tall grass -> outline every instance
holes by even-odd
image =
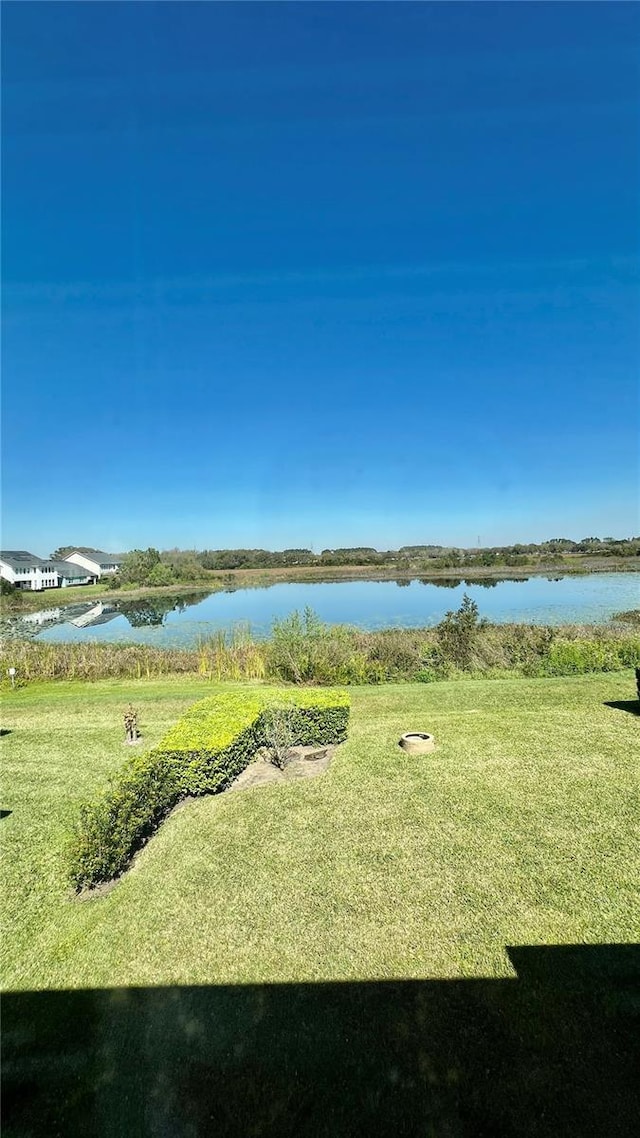
[[[135,679],[184,674],[197,675],[216,681],[276,680],[297,684],[364,684],[420,680],[426,682],[465,674],[486,675],[512,673],[530,676],[578,674],[640,666],[640,633],[632,626],[612,625],[596,626],[567,625],[555,627],[517,624],[492,625],[480,622],[469,631],[462,655],[451,637],[451,626],[425,629],[393,629],[369,632],[346,626],[324,625],[310,610],[274,623],[270,640],[254,640],[248,627],[216,632],[193,648],[163,648],[137,644],[7,642],[0,647],[0,674],[6,687],[8,667],[16,667],[17,683],[39,680],[125,678]]]

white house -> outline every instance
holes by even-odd
[[[88,584],[95,580],[96,576],[83,567],[63,561],[45,560],[27,551],[1,551],[0,556],[0,576],[19,589],[37,591],[50,588]]]
[[[62,587],[75,586],[93,583],[95,580],[95,575],[85,568],[70,562],[62,560],[57,560],[50,562],[55,566],[59,579],[59,585]]]
[[[99,550],[89,549],[84,551],[75,550],[65,556],[64,560],[88,570],[93,577],[97,578],[115,573],[121,565],[121,559]]]
[[[46,588],[57,587],[59,582],[57,569],[51,561],[47,561],[27,551],[0,551],[0,576],[19,589],[40,591]]]

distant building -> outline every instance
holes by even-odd
[[[96,579],[104,575],[113,574],[119,569],[122,559],[115,555],[109,554],[99,550],[90,549],[85,551],[74,550],[65,557],[64,561],[78,566],[85,569]]]
[[[98,575],[81,566],[65,561],[55,561],[43,559],[27,551],[0,551],[0,576],[12,584],[15,588],[23,590],[40,591],[45,589],[89,584],[97,580]]]
[[[19,589],[37,591],[58,586],[58,572],[53,562],[45,560],[27,551],[0,551],[0,576]]]

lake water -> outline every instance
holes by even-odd
[[[216,630],[249,623],[254,636],[267,636],[273,620],[310,606],[324,622],[352,624],[367,629],[394,627],[423,627],[439,623],[446,611],[459,607],[465,591],[477,602],[481,615],[493,622],[562,623],[607,621],[614,612],[638,607],[640,600],[640,576],[633,573],[610,573],[549,579],[544,577],[471,583],[463,581],[352,581],[279,584],[265,588],[156,597],[132,600],[121,594],[114,601],[50,607],[22,616],[2,620],[0,630],[4,636],[36,638],[43,641],[143,642],[163,646],[193,646]]]

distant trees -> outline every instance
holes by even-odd
[[[213,570],[230,570],[244,568],[275,568],[312,565],[318,563],[319,559],[309,549],[293,548],[280,551],[271,551],[260,549],[206,550],[196,555],[201,566],[206,569]]]
[[[545,566],[564,562],[573,555],[628,558],[640,556],[640,536],[622,539],[587,537],[578,541],[565,537],[556,537],[544,542],[464,549],[431,544],[404,546],[397,550],[379,551],[372,547],[350,547],[326,548],[319,555],[306,548],[289,548],[279,551],[255,549],[182,550],[175,548],[161,552],[151,546],[145,550],[136,549],[125,555],[120,570],[109,579],[109,585],[114,588],[139,586],[166,586],[171,584],[205,582],[212,571],[225,572],[242,569],[281,569],[310,566],[325,567],[364,566],[393,568],[401,572],[426,573],[434,569],[450,569],[460,572],[476,568]],[[51,556],[58,560],[74,549],[88,550],[81,546],[61,546]]]
[[[60,547],[50,554],[51,560],[62,560],[69,554],[75,551],[78,551],[84,553],[88,553],[94,551],[89,547],[83,547],[79,545],[68,545]]]
[[[159,552],[156,548],[149,547],[146,551],[136,549],[126,554],[117,572],[109,578],[109,587],[115,589],[128,585],[150,586],[171,585],[175,580],[175,576],[169,566],[162,563]]]

